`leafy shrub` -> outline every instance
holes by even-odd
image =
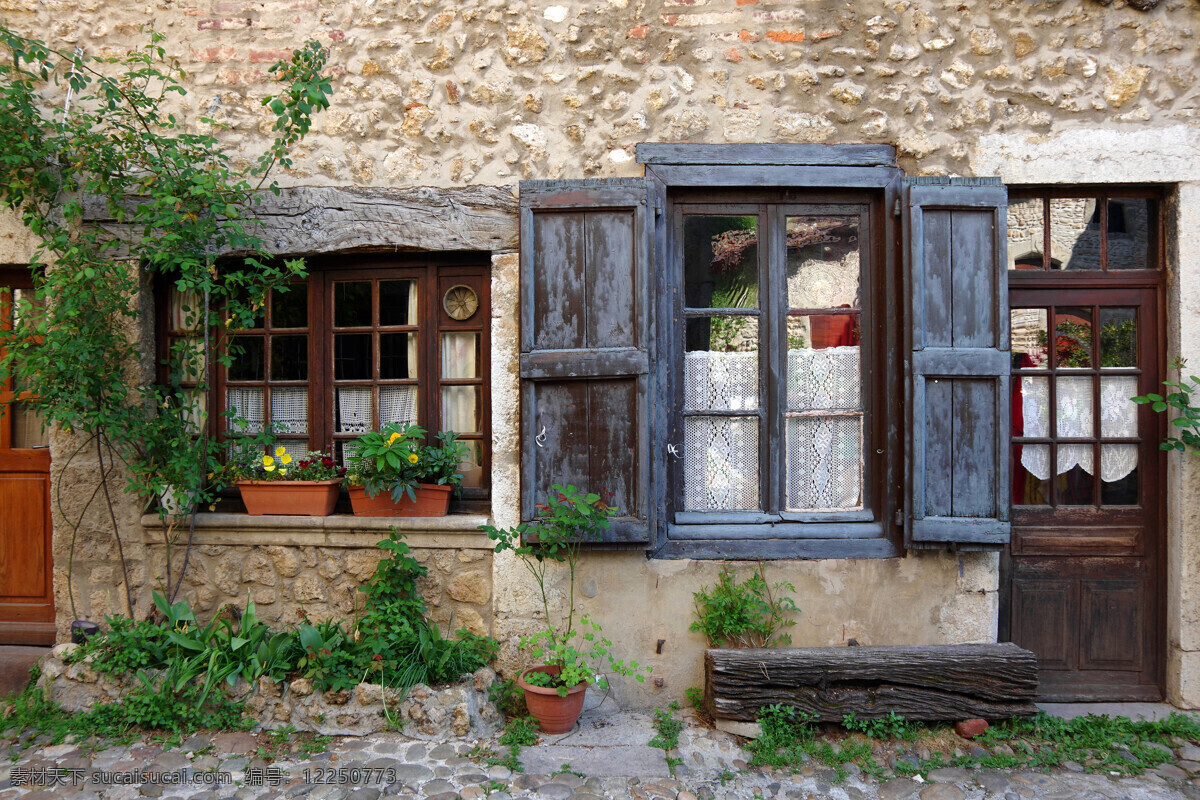
[[[761,561],[753,572],[744,582],[738,583],[736,572],[728,564],[724,565],[715,585],[693,593],[696,619],[689,629],[705,634],[711,647],[764,647],[791,644],[790,636],[780,631],[796,623],[788,616],[799,611],[792,598],[779,594],[784,590],[795,592],[794,586],[786,581],[768,585]]]
[[[897,738],[912,741],[923,727],[918,723],[909,722],[905,717],[890,711],[885,717],[873,719],[859,719],[857,715],[852,712],[843,716],[843,725],[847,730],[861,732],[869,738],[878,739]]]
[[[694,708],[699,709],[703,708],[704,704],[704,691],[703,687],[693,686],[685,689],[685,695],[688,701]]]

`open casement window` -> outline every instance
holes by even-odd
[[[651,542],[648,447],[650,420],[649,395],[650,335],[648,315],[652,225],[648,212],[648,183],[641,179],[522,182],[520,187],[521,245],[522,506],[522,519],[531,519],[553,485],[569,485],[610,496],[619,511],[605,535],[605,543],[644,546]]]
[[[1007,193],[999,179],[914,178],[906,181],[906,221],[911,322],[911,366],[908,397],[909,515],[906,536],[908,547],[1002,546],[1010,536],[1009,403],[1009,354],[1006,225]]]

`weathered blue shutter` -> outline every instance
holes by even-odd
[[[648,393],[651,335],[649,324],[652,218],[648,212],[648,184],[643,178],[565,181],[522,181],[520,187],[521,238],[522,518],[530,519],[552,484],[571,484],[594,492],[610,491],[619,513],[606,537],[607,543],[648,544],[650,539],[648,431],[650,414]]]
[[[1009,426],[1009,354],[1006,249],[1006,189],[998,179],[915,178],[906,180],[908,253],[910,271],[911,359],[909,364],[908,477],[910,492],[905,542],[911,547],[936,547],[948,544],[1003,545],[1009,540]]]

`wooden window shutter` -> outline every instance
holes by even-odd
[[[908,511],[906,545],[917,548],[959,544],[976,547],[1001,546],[1009,541],[1010,471],[1009,352],[1006,250],[1006,189],[998,179],[913,178],[905,180],[907,252],[909,272],[911,357],[907,390]]]
[[[610,491],[619,512],[605,538],[605,543],[644,546],[650,543],[649,474],[649,394],[651,334],[649,322],[653,219],[648,212],[648,183],[643,178],[568,181],[522,181],[520,187],[521,240],[522,518],[528,520],[553,484],[571,484],[594,492]]]

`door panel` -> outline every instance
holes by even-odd
[[[1009,639],[1038,654],[1042,700],[1144,700],[1161,698],[1164,641],[1161,620],[1162,458],[1158,446],[1161,420],[1147,407],[1132,404],[1131,396],[1158,390],[1162,375],[1157,351],[1159,320],[1155,289],[1109,289],[1019,288],[1010,292],[1013,351],[1013,532],[1004,567]]]
[[[50,456],[45,432],[30,403],[35,398],[27,392],[20,391],[10,379],[0,383],[0,644],[53,644],[55,635],[52,581],[50,494]],[[11,330],[14,316],[14,296],[18,297],[30,291],[27,271],[0,268],[0,330]]]

